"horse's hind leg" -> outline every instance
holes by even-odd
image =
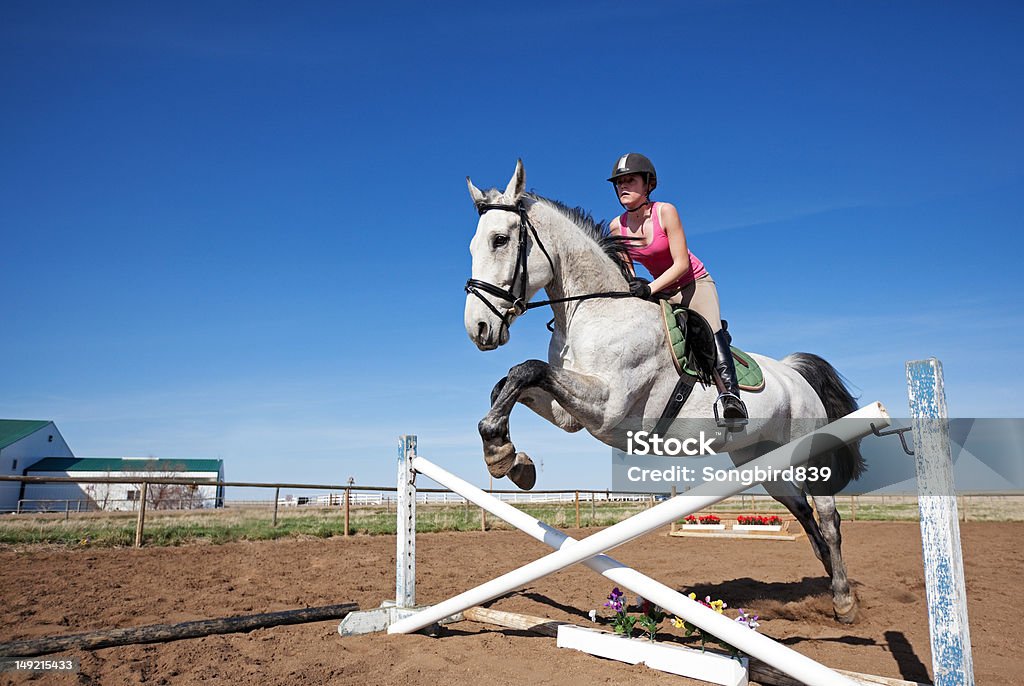
[[[832,583],[833,605],[836,618],[842,623],[852,623],[857,617],[857,602],[856,595],[850,587],[841,550],[840,515],[837,510],[834,496],[813,496],[814,506],[818,516],[819,527],[828,547],[832,563],[831,575]]]
[[[835,506],[835,499],[831,496],[813,496],[817,521],[805,495],[795,484],[788,482],[769,482],[764,485],[771,495],[793,513],[807,534],[815,554],[830,577],[835,618],[844,623],[852,623],[857,618],[857,598],[849,585],[845,566],[841,552],[840,518]]]
[[[837,620],[844,623],[852,623],[857,618],[857,599],[849,584],[841,551],[840,518],[835,506],[834,496],[814,496],[812,509],[804,492],[794,482],[768,481],[762,484],[770,495],[785,506],[796,518],[808,535],[813,551],[823,566],[831,581],[834,614]],[[738,466],[776,446],[776,444],[760,444],[755,451],[745,450],[729,455]],[[816,510],[818,519],[813,516]]]
[[[814,517],[814,512],[804,493],[794,484],[790,482],[766,482],[764,486],[771,496],[786,507],[794,516],[806,533],[811,543],[813,552],[823,565],[827,574],[832,577],[832,563],[830,549],[821,532],[817,522]]]

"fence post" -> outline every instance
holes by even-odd
[[[145,514],[148,488],[148,482],[143,482],[140,491],[140,504],[138,513],[136,530],[135,535],[135,547],[142,547]]]
[[[945,394],[941,363],[935,357],[927,360],[908,362],[906,366],[914,443],[921,531],[922,537],[934,680],[935,686],[973,686],[974,680],[958,512],[953,475]]]
[[[278,520],[278,511],[280,487],[277,487],[275,490],[273,510],[273,527],[277,528]]]
[[[580,504],[579,493],[578,489],[575,493],[575,500],[574,498],[575,506],[576,528],[581,528],[580,511]]]
[[[851,520],[856,522],[856,509],[857,497],[854,493],[851,497]]]
[[[481,531],[486,532],[487,528],[486,519],[486,511],[481,507]],[[493,477],[489,477],[489,490],[493,490]]]
[[[676,533],[677,529],[677,521],[673,520],[670,525],[670,533],[672,534]],[[671,488],[671,498],[675,498],[677,495],[677,488],[674,484]]]
[[[591,517],[590,522],[590,526],[594,526],[596,522],[595,502],[595,498],[596,494],[591,490],[590,497],[590,513]]]
[[[350,489],[346,487],[344,494],[344,536],[349,537],[350,519]]]

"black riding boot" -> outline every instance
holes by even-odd
[[[722,405],[722,414],[719,420],[719,425],[727,427],[731,430],[738,430],[747,423],[748,414],[745,405],[740,398],[740,393],[734,361],[729,343],[728,334],[723,329],[714,335],[716,354],[716,370],[722,382],[724,389],[719,398]]]

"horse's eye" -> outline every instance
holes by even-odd
[[[494,236],[493,242],[494,248],[499,248],[507,245],[509,241],[509,237],[507,235],[499,234]]]

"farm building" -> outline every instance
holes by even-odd
[[[49,457],[35,463],[24,471],[25,476],[85,478],[133,478],[139,481],[131,483],[26,483],[22,492],[21,510],[85,509],[132,510],[138,508],[143,482],[148,478],[166,477],[171,478],[200,479],[211,483],[194,485],[160,484],[150,483],[147,487],[146,508],[167,509],[189,509],[223,507],[223,487],[216,484],[223,479],[223,461],[217,459],[121,458]]]
[[[46,457],[73,457],[73,453],[52,421],[42,420],[20,420],[0,419],[0,474],[7,476],[22,476],[25,469]],[[16,509],[21,491],[21,483],[13,481],[0,482],[0,512],[8,512]]]

